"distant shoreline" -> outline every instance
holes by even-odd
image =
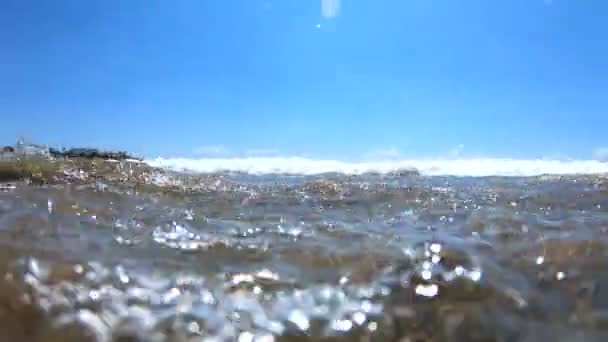
[[[119,151],[103,150],[95,148],[90,148],[82,147],[76,148],[62,149],[24,142],[23,140],[19,140],[15,145],[8,145],[3,147],[0,151],[0,160],[5,159],[9,159],[13,157],[26,156],[54,157],[57,158],[80,158],[91,159],[98,158],[106,160],[132,160],[141,162],[143,158],[136,157],[129,153],[124,151]]]

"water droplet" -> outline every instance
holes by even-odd
[[[201,332],[200,326],[197,322],[193,321],[187,325],[187,329],[190,333],[195,334],[200,334]]]
[[[370,322],[368,325],[368,329],[372,332],[376,331],[378,327],[378,324],[375,322]]]
[[[305,331],[309,329],[310,325],[309,319],[307,317],[301,310],[297,309],[291,311],[288,317],[288,320],[296,325],[300,330]]]
[[[254,277],[250,274],[234,274],[236,275],[232,276],[232,281],[231,281],[233,285],[237,285],[241,283],[252,283],[255,281]]]
[[[120,266],[120,265],[116,267],[115,271],[119,281],[123,284],[126,284],[130,282],[130,279],[127,273],[122,266]]]
[[[369,313],[373,308],[373,304],[368,300],[366,300],[361,303],[361,308],[364,312]]]
[[[418,294],[422,296],[429,297],[434,297],[438,294],[439,290],[438,286],[435,284],[430,284],[426,285],[420,284],[416,286],[415,291]]]
[[[253,342],[254,340],[254,334],[250,333],[252,332],[244,331],[246,332],[243,332],[239,335],[238,342]]]
[[[361,325],[366,321],[367,317],[365,313],[361,312],[355,312],[352,316],[352,321],[358,325]]]
[[[339,319],[341,320],[334,320],[331,325],[331,329],[342,332],[346,332],[352,329],[353,325],[352,321],[344,319]]]
[[[288,235],[294,238],[299,238],[302,233],[302,229],[294,227],[295,228],[291,228],[288,232]]]
[[[441,252],[442,246],[438,243],[432,243],[429,247],[430,251],[437,254]]]
[[[263,269],[256,273],[256,277],[265,280],[275,280],[275,281],[279,280],[279,275],[267,269]]]
[[[469,272],[468,276],[472,281],[477,282],[481,280],[482,275],[482,271],[479,269],[474,269],[473,271]]]
[[[163,303],[167,304],[172,302],[174,300],[179,296],[181,295],[181,294],[180,290],[174,287],[170,289],[170,290],[163,294],[162,299]]]
[[[99,300],[100,296],[100,295],[99,291],[95,290],[93,290],[89,292],[89,297],[92,301],[96,301]]]
[[[74,272],[78,274],[82,274],[84,271],[84,269],[82,265],[78,264],[74,265],[73,268]]]
[[[539,265],[543,264],[544,262],[544,256],[538,256],[536,259],[536,264]]]

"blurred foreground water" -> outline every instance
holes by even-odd
[[[33,185],[23,181],[0,185],[0,341],[377,341],[582,341],[605,341],[608,337],[608,181],[598,177],[471,178],[425,177],[410,173],[386,175],[256,176],[229,174],[186,175],[148,172],[137,181],[129,178],[91,177],[77,170],[63,170],[64,180]]]

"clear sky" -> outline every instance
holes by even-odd
[[[547,157],[590,158],[595,150],[608,144],[608,0],[326,0],[324,13],[321,0],[199,0],[185,1],[120,0],[1,0],[0,5],[0,143],[12,143],[19,136],[50,145],[120,148],[149,156],[273,153],[343,159],[378,154],[427,157],[451,155],[524,158]]]

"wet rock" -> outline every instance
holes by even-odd
[[[25,158],[20,160],[0,161],[0,182],[5,181],[12,181],[30,179],[38,183],[44,183],[53,177],[59,175],[61,172],[60,165],[46,159],[32,158]]]
[[[308,183],[303,186],[303,190],[308,192],[315,193],[328,196],[333,196],[337,194],[342,190],[340,186],[337,182],[329,180],[321,180],[309,183]]]
[[[32,298],[23,284],[10,273],[5,273],[5,279],[0,279],[0,337],[9,341],[24,341],[32,339],[37,334],[37,330],[42,323],[44,318],[43,313],[32,302]]]

